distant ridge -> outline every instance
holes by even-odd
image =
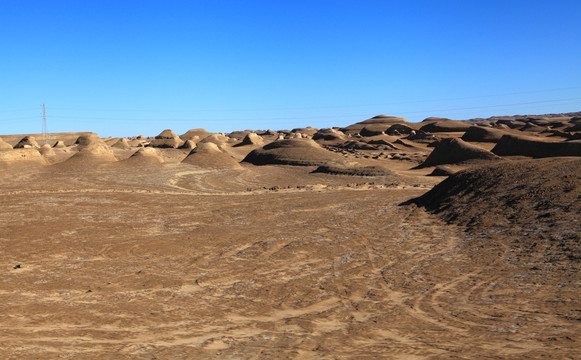
[[[516,120],[520,120],[534,118],[544,118],[567,117],[576,117],[581,116],[581,111],[578,112],[560,113],[543,114],[529,115],[501,115],[493,116],[486,118],[473,118],[465,120],[466,121],[473,122],[485,120],[492,121],[510,119]]]

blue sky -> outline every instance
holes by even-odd
[[[198,127],[224,132],[247,129],[286,129],[311,125],[317,127],[343,126],[380,114],[401,116],[415,122],[430,116],[463,119],[501,115],[581,111],[581,28],[577,19],[581,13],[581,1],[317,1],[146,1],[78,1],[43,1],[9,0],[0,1],[0,134],[38,133],[42,130],[41,103],[47,106],[49,132],[93,131],[105,136],[155,135],[168,127],[179,133]]]

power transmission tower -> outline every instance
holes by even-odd
[[[47,120],[47,116],[45,104],[42,104],[42,108],[43,124],[43,133],[42,131],[43,139],[43,143],[45,144],[49,144],[50,142],[48,131]]]

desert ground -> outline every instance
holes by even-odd
[[[195,128],[179,136],[168,128],[155,137],[102,138],[92,133],[28,134],[0,136],[0,272],[0,357],[4,359],[303,359],[307,358],[350,359],[462,359],[581,358],[581,117],[581,113],[499,117],[466,121],[432,118],[414,124],[397,117],[379,116],[348,126],[329,129],[248,130],[219,135]]]

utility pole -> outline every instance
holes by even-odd
[[[50,141],[48,133],[47,119],[46,114],[46,109],[45,104],[42,104],[42,108],[43,124],[43,133],[42,131],[43,139],[43,143],[45,144],[49,144]]]

